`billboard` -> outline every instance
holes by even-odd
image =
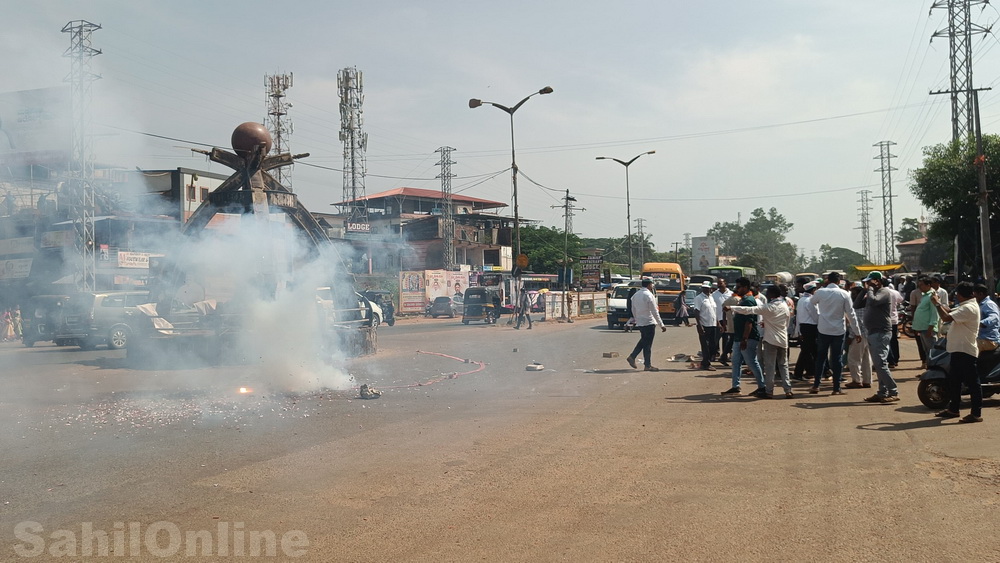
[[[423,313],[424,311],[426,302],[424,273],[421,271],[401,271],[399,275],[400,279],[399,285],[400,289],[400,306],[398,310],[401,313]]]
[[[42,165],[54,168],[64,168],[70,159],[73,145],[72,116],[69,87],[50,88],[0,93],[0,165],[8,166],[29,165]]]
[[[708,237],[692,237],[692,266],[691,271],[695,273],[704,274],[708,273],[707,269],[718,265],[717,260],[717,245],[715,239]]]

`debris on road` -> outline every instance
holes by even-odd
[[[360,399],[375,399],[381,396],[381,392],[371,387],[367,384],[362,384],[359,389]]]

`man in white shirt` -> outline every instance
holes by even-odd
[[[948,378],[950,397],[949,408],[934,415],[940,418],[959,418],[963,383],[970,391],[971,413],[960,419],[960,423],[969,423],[982,422],[982,390],[979,379],[977,361],[979,352],[976,340],[980,326],[980,308],[974,296],[974,286],[968,282],[960,282],[956,288],[956,298],[960,304],[951,310],[941,301],[937,294],[933,293],[930,298],[942,320],[952,323],[947,338],[946,350],[950,353],[950,364]]]
[[[654,288],[654,281],[648,278],[642,280],[640,289],[632,296],[632,311],[635,322],[640,335],[640,340],[626,360],[631,367],[637,368],[636,359],[639,353],[643,353],[644,371],[660,371],[651,364],[651,350],[656,328],[658,325],[665,333],[666,327],[663,323],[659,313],[656,296],[653,292]]]
[[[817,361],[814,376],[814,383],[809,393],[818,394],[822,376],[828,363],[833,373],[833,395],[845,395],[840,386],[843,368],[843,352],[846,329],[845,320],[853,327],[858,327],[858,322],[854,311],[850,294],[839,286],[841,278],[839,273],[835,271],[829,274],[827,285],[815,292],[813,299],[818,311]],[[860,330],[854,341],[861,342]]]
[[[716,304],[716,311],[719,324],[718,335],[716,342],[716,351],[719,356],[718,360],[724,366],[728,364],[732,346],[732,331],[727,332],[726,320],[723,308],[724,302],[734,295],[731,289],[727,288],[727,283],[725,279],[720,277],[717,282],[717,289],[712,293],[712,297]]]
[[[785,299],[777,286],[769,286],[766,291],[767,302],[763,305],[751,306],[733,306],[729,308],[735,313],[742,314],[759,314],[763,321],[765,328],[763,336],[764,378],[766,393],[755,395],[759,398],[769,399],[773,398],[775,371],[780,376],[782,385],[786,398],[794,398],[788,373],[787,355],[788,347],[788,325],[790,317],[790,311]]]
[[[717,307],[710,282],[706,281],[701,284],[701,292],[695,298],[693,307],[697,312],[696,323],[701,346],[702,356],[700,367],[704,370],[715,371],[715,368],[711,366],[711,360],[716,351],[718,326]]]

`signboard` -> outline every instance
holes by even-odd
[[[584,286],[591,286],[596,287],[600,284],[601,271],[603,263],[603,254],[590,254],[581,256],[580,261],[582,268],[581,281]]]
[[[41,248],[57,248],[69,246],[73,246],[75,243],[75,233],[70,230],[60,230],[58,231],[47,231],[42,233],[41,240]]]
[[[69,160],[72,148],[72,127],[70,95],[69,86],[0,93],[0,165],[43,165],[55,168],[64,167]]]
[[[346,232],[365,233],[372,233],[371,223],[355,222],[346,222]]]
[[[426,302],[424,277],[423,272],[417,271],[401,271],[399,275],[400,299],[399,313],[424,313]]]
[[[0,240],[0,255],[30,254],[34,252],[34,241],[32,237],[20,237]]]
[[[692,237],[692,271],[703,274],[707,273],[708,268],[719,265],[717,259],[717,245],[715,239],[708,237]]]
[[[118,259],[118,266],[122,268],[139,268],[148,269],[149,265],[150,253],[120,251],[117,253]]]
[[[27,278],[29,276],[33,259],[29,258],[20,259],[0,260],[0,281],[4,281]]]

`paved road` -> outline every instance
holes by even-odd
[[[915,397],[916,361],[902,362],[901,403],[869,406],[859,390],[842,397],[805,395],[773,401],[718,396],[728,385],[727,373],[694,371],[667,358],[696,350],[694,328],[672,328],[656,337],[655,358],[663,373],[646,373],[626,367],[623,358],[638,337],[605,329],[601,320],[536,324],[532,331],[439,320],[402,323],[379,331],[383,351],[334,371],[293,361],[260,367],[201,370],[129,370],[118,352],[0,345],[2,364],[0,495],[3,537],[0,560],[17,560],[17,553],[85,555],[83,544],[100,549],[88,526],[107,533],[109,549],[139,555],[134,560],[183,559],[187,548],[223,559],[273,531],[278,558],[312,561],[680,561],[820,560],[1000,561],[994,531],[1000,492],[999,401],[988,400],[984,424],[962,425],[934,420]],[[334,383],[350,388],[364,382],[384,391],[379,400],[359,401],[356,390],[286,392],[280,388]],[[543,371],[525,371],[535,361],[545,365]],[[196,531],[213,543],[196,543]],[[916,357],[907,341],[903,356]]]

